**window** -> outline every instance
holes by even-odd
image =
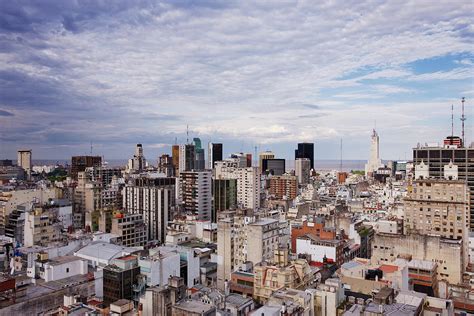
[[[69,268],[66,268],[66,273],[69,273]]]

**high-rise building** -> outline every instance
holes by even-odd
[[[86,168],[91,167],[101,167],[102,163],[102,158],[99,156],[73,156],[71,159],[71,178],[75,180],[77,180],[78,171],[79,172],[85,171]]]
[[[179,146],[179,172],[181,173],[186,171],[190,171],[194,169],[195,159],[195,146],[191,144],[183,144]]]
[[[123,207],[128,213],[135,214],[142,214],[145,223],[147,227],[147,232],[149,240],[157,241],[161,243],[165,242],[166,236],[166,230],[169,219],[172,218],[175,206],[175,178],[164,177],[160,178],[153,178],[142,177],[134,179],[124,187],[123,202]]]
[[[314,143],[298,143],[298,147],[295,151],[295,160],[299,158],[306,158],[310,159],[310,165],[311,169],[314,169]]]
[[[247,168],[240,168],[236,170],[237,176],[237,203],[239,207],[247,208],[257,210],[260,206],[260,191],[261,187],[260,182],[260,175],[257,167],[249,167]]]
[[[212,222],[216,222],[217,218],[217,214],[222,211],[233,209],[237,206],[237,179],[212,179],[213,187],[213,203]]]
[[[274,159],[263,159],[262,162],[262,173],[274,175],[279,176],[279,175],[283,175],[285,172],[285,159],[278,159],[272,158]]]
[[[195,147],[195,151],[194,155],[195,157],[193,170],[204,170],[205,168],[205,155],[204,150],[202,146],[200,138],[193,138],[193,142]]]
[[[366,165],[365,166],[365,172],[366,176],[370,176],[374,174],[382,165],[379,152],[379,137],[374,128],[371,137],[370,154],[369,159]]]
[[[137,144],[136,146],[135,153],[132,159],[129,159],[127,169],[134,172],[139,172],[143,171],[146,167],[146,160],[143,154],[143,149],[142,144]]]
[[[270,151],[266,151],[259,154],[259,168],[260,172],[262,172],[264,171],[263,166],[263,160],[266,159],[274,159],[275,157],[274,153]]]
[[[426,235],[432,234],[439,235],[448,239],[462,239],[464,247],[464,266],[467,266],[468,259],[470,206],[469,189],[464,181],[444,179],[423,179],[421,180],[415,180],[409,191],[404,203],[404,231],[407,233],[416,233]],[[444,176],[448,179],[450,171],[446,171]]]
[[[177,177],[179,176],[179,165],[180,161],[179,157],[180,151],[180,145],[173,145],[172,148],[172,162],[174,169],[174,176]]]
[[[185,171],[180,173],[180,186],[183,209],[186,213],[194,215],[200,220],[211,220],[212,214],[212,191],[211,182],[212,172],[209,170],[203,170],[199,171]]]
[[[164,174],[168,177],[172,177],[175,176],[175,167],[174,169],[172,158],[167,154],[163,154],[163,155],[159,157],[158,166],[158,170],[159,172]]]
[[[293,200],[297,195],[298,191],[298,187],[297,180],[296,176],[288,175],[284,175],[280,176],[274,176],[270,178],[270,182],[269,193],[278,199],[286,199]]]
[[[466,181],[470,192],[470,227],[471,231],[474,230],[474,173],[471,171],[474,170],[474,148],[459,147],[455,145],[450,145],[440,146],[437,144],[430,144],[425,146],[419,146],[413,149],[413,164],[419,168],[424,166],[426,169],[426,175],[424,178],[444,179],[444,167],[452,163],[457,166],[458,179],[461,180]]]
[[[311,161],[307,158],[297,158],[295,162],[295,174],[297,178],[300,185],[304,185],[309,183],[310,178],[311,166]]]
[[[208,169],[213,169],[214,167],[214,163],[217,161],[222,161],[223,159],[223,144],[221,143],[209,143],[208,146]]]
[[[31,179],[32,161],[32,151],[30,150],[19,150],[18,153],[18,159],[17,163],[19,167],[21,167],[25,172],[27,177],[27,181]]]

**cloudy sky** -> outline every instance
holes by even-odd
[[[34,158],[59,159],[89,152],[92,140],[95,153],[110,159],[127,158],[133,154],[134,144],[141,141],[148,160],[169,151],[174,141],[185,142],[188,123],[191,136],[199,136],[205,144],[209,141],[224,142],[225,152],[273,149],[280,157],[293,158],[295,143],[305,141],[314,142],[318,159],[338,159],[340,138],[344,145],[343,155],[347,159],[367,159],[370,133],[375,124],[381,139],[381,152],[384,159],[410,158],[410,149],[418,143],[441,141],[450,131],[451,104],[455,109],[455,131],[460,132],[460,97],[466,96],[466,134],[469,141],[474,140],[472,129],[474,118],[474,1],[469,1],[348,1],[264,1],[260,2],[206,1],[19,1],[2,0],[0,14],[0,158],[15,157],[17,148],[32,148]]]

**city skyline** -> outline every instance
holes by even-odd
[[[142,143],[148,160],[169,152],[176,138],[180,144],[186,141],[186,124],[190,127],[190,137],[200,137],[204,145],[209,141],[223,143],[225,153],[241,151],[254,153],[254,146],[259,146],[259,151],[273,150],[277,157],[291,159],[297,142],[315,142],[315,159],[339,159],[339,141],[343,138],[343,158],[367,160],[372,128],[376,127],[380,137],[380,154],[382,159],[411,159],[411,149],[419,143],[439,142],[451,133],[451,103],[455,108],[455,131],[460,134],[460,99],[466,97],[466,130],[467,146],[473,140],[472,127],[473,67],[474,63],[472,3],[468,1],[442,4],[408,2],[401,6],[395,3],[297,3],[244,4],[232,2],[181,2],[150,4],[146,2],[117,1],[113,4],[64,2],[35,3],[25,1],[3,4],[0,29],[5,44],[0,62],[0,152],[1,158],[15,158],[17,149],[32,148],[34,159],[62,159],[90,152],[91,140],[94,153],[112,159],[125,159],[132,153],[135,143]]]

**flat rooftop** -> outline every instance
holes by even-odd
[[[174,308],[185,311],[193,313],[201,313],[209,311],[215,309],[212,305],[206,304],[200,301],[196,300],[187,300],[178,303],[172,307]]]

